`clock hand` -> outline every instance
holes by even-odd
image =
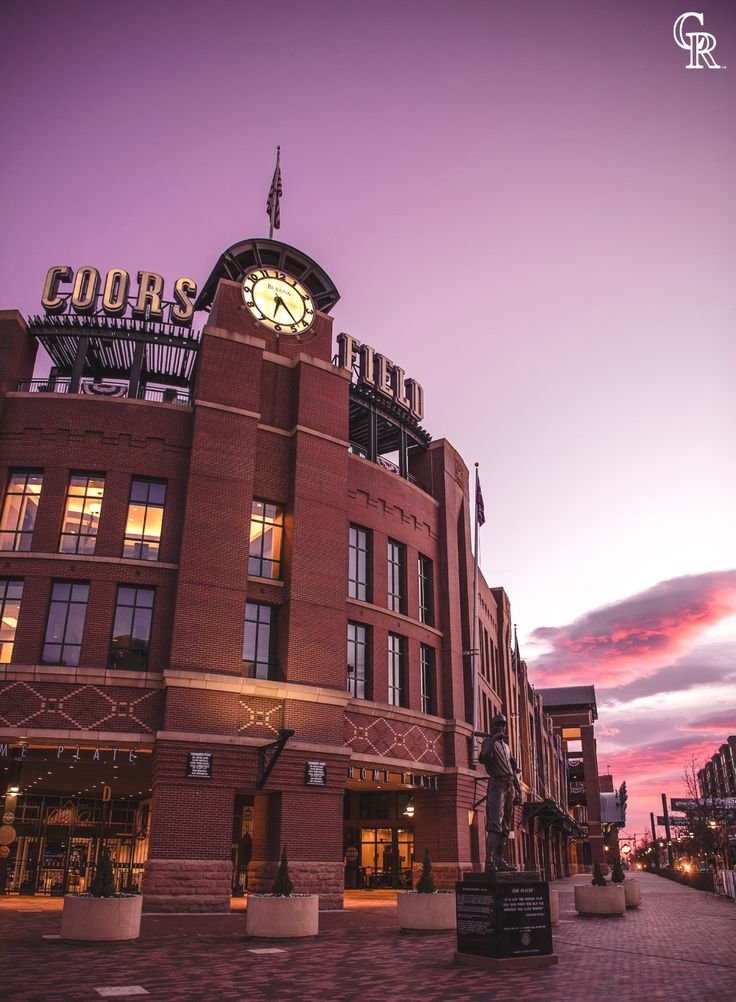
[[[273,319],[275,319],[278,311],[280,307],[284,305],[283,301],[280,296],[276,295],[274,299],[275,307],[273,314]]]
[[[289,308],[283,300],[282,299],[281,304],[287,312],[290,317],[292,321],[292,322],[296,324],[297,322],[294,317]]]

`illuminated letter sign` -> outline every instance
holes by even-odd
[[[156,272],[138,271],[138,293],[131,296],[129,273],[120,267],[108,270],[103,284],[99,270],[90,266],[83,266],[75,273],[69,265],[50,267],[45,281],[41,303],[46,314],[59,315],[68,311],[83,316],[100,314],[113,318],[123,317],[130,306],[133,319],[144,322],[161,323],[166,322],[181,327],[191,326],[198,285],[190,278],[183,277],[175,280],[173,301],[164,301],[164,278]],[[164,315],[164,307],[168,307],[168,320]],[[63,285],[70,286],[64,290],[59,289]]]
[[[338,366],[353,375],[356,356],[358,361],[357,372],[357,383],[371,388],[411,413],[417,421],[421,421],[424,415],[424,396],[422,386],[413,379],[406,379],[404,370],[393,363],[391,359],[377,352],[371,346],[363,344],[351,335],[342,333],[337,336],[338,348]]]

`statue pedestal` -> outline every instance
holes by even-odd
[[[548,883],[542,880],[539,872],[504,872],[500,873],[465,873],[462,881],[456,883],[457,935],[456,962],[498,971],[523,970],[556,965],[559,959],[553,950]]]

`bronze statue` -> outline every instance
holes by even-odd
[[[485,873],[516,871],[516,867],[506,862],[503,858],[512,824],[514,804],[521,801],[522,793],[516,763],[511,755],[506,734],[506,717],[502,714],[496,714],[491,721],[491,733],[484,738],[478,760],[484,765],[489,777],[486,804],[486,854]]]

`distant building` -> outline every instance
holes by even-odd
[[[545,712],[553,718],[555,732],[560,736],[567,769],[568,801],[573,818],[585,831],[585,840],[573,843],[572,867],[576,870],[588,869],[594,862],[606,862],[606,832],[604,828],[615,821],[602,819],[601,785],[598,769],[594,726],[598,716],[594,685],[538,689]],[[615,814],[616,808],[606,800],[606,814]],[[615,797],[611,781],[610,794]]]
[[[696,774],[700,791],[703,797],[736,797],[736,735],[731,735],[719,748],[701,770]]]

